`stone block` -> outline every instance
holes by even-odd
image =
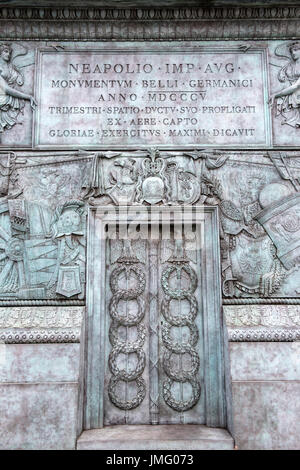
[[[300,381],[289,382],[287,381],[270,381],[233,382],[233,402],[235,443],[240,450],[299,450],[300,422],[300,404],[299,400],[300,390]]]
[[[229,343],[230,349],[231,375],[233,381],[274,380],[300,380],[300,363],[299,359],[300,353],[300,342],[293,342],[232,342]]]
[[[50,384],[1,384],[0,387],[0,449],[11,450],[59,450],[74,449],[76,437],[77,404],[78,392],[77,384],[61,384],[54,383]]]
[[[20,383],[35,382],[77,382],[79,375],[79,364],[80,344],[7,344],[1,346],[0,375],[0,382],[16,382]]]
[[[215,428],[211,428],[201,425],[160,425],[156,426],[150,425],[121,425],[119,426],[109,426],[99,429],[84,431],[78,440],[77,445],[77,450],[201,450],[233,450],[233,440],[229,433],[225,429]]]

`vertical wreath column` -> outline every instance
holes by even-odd
[[[119,265],[112,271],[110,279],[110,287],[113,295],[110,302],[109,309],[111,319],[111,323],[109,333],[109,337],[112,349],[109,355],[109,367],[112,375],[109,382],[108,391],[109,397],[112,403],[121,410],[131,410],[139,406],[145,397],[146,391],[145,381],[142,377],[146,362],[143,347],[145,340],[145,327],[142,321],[145,314],[145,309],[144,300],[142,296],[145,290],[146,280],[144,271],[138,265],[139,261],[134,256],[124,256],[118,259]],[[128,367],[120,369],[117,364],[118,355],[123,354],[128,355],[135,352],[138,360],[135,368],[128,370]],[[126,327],[127,331],[126,338],[128,338],[128,329],[131,327],[137,327],[137,337],[136,341],[121,340],[118,335],[118,330],[121,326]],[[133,300],[137,301],[137,311],[133,313],[129,313],[127,307],[125,316],[122,313],[118,303],[122,300],[126,302]],[[135,276],[137,283],[136,287],[123,289],[119,288],[119,279],[122,274],[125,274],[127,286],[129,278],[133,275]],[[131,382],[136,382],[137,390],[135,397],[131,399],[127,399],[127,384]],[[125,382],[125,397],[120,397],[117,392],[117,386],[121,381]]]
[[[165,320],[162,326],[162,339],[165,349],[163,357],[163,367],[167,377],[163,385],[163,396],[167,405],[173,409],[181,413],[190,409],[197,403],[200,397],[201,388],[199,379],[197,378],[200,362],[199,356],[195,349],[199,334],[195,321],[198,311],[198,305],[194,293],[197,287],[197,276],[194,270],[189,266],[189,262],[184,255],[169,260],[169,265],[164,269],[161,280],[163,289],[165,295],[161,306],[162,314]],[[190,308],[188,313],[182,313],[180,308],[179,316],[170,308],[170,304],[173,299],[180,303],[185,299],[189,302]],[[183,399],[183,383],[189,383],[192,388],[192,393],[190,399],[186,400]],[[175,399],[172,392],[172,385],[177,382],[181,384],[180,393],[182,399]],[[190,287],[186,289],[182,288],[181,276],[184,271],[190,279]],[[191,357],[191,369],[187,371],[183,365],[182,355],[187,354]],[[179,286],[176,290],[171,288],[169,283],[170,277],[175,271]],[[190,332],[188,341],[181,341],[181,331],[182,327],[188,327]],[[171,336],[170,331],[172,327],[178,327],[180,330],[179,340],[174,340]],[[173,355],[178,356],[178,368],[175,368],[171,360]]]

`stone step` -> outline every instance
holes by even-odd
[[[190,425],[123,425],[107,426],[100,429],[88,430],[83,432],[78,439],[77,444],[77,450],[187,450],[234,450],[234,442],[232,437],[226,429],[216,428],[211,428],[204,425]]]

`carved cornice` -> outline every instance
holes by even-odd
[[[176,8],[172,7],[154,8],[143,7],[139,8],[100,8],[86,7],[82,8],[78,7],[0,7],[0,18],[6,20],[10,19],[15,20],[25,19],[26,20],[35,20],[33,19],[55,21],[59,20],[70,21],[91,20],[104,21],[116,21],[123,20],[130,21],[134,20],[151,21],[178,20],[207,20],[270,19],[274,20],[283,19],[295,19],[300,18],[300,6],[250,7],[231,6],[227,7],[222,6],[182,7]]]
[[[300,25],[300,6],[250,7],[221,7],[151,8],[127,8],[59,7],[11,7],[0,7],[0,35],[3,39],[14,40],[18,39],[65,40],[138,40],[202,40],[225,39],[289,39],[297,37]]]

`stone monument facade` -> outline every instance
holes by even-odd
[[[15,1],[0,6],[0,382],[0,449],[233,449],[297,449],[299,432],[300,246],[300,45],[298,38],[300,11],[297,2],[260,4],[192,2],[182,6],[176,1],[136,7],[122,2],[91,2],[70,6],[45,1],[36,6]]]

